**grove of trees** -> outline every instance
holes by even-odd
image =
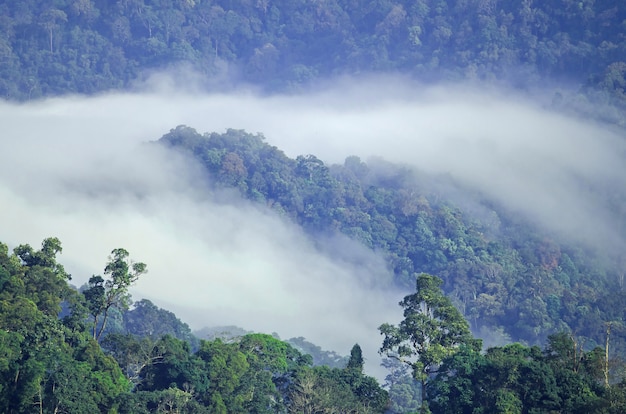
[[[71,279],[57,259],[62,250],[60,241],[54,237],[43,240],[41,249],[37,250],[28,245],[19,245],[11,255],[6,245],[0,243],[0,411],[4,413],[174,413],[296,413],[339,412],[382,413],[387,405],[388,396],[375,379],[364,374],[360,347],[356,345],[345,367],[313,366],[311,356],[301,353],[289,344],[270,335],[254,333],[225,342],[219,339],[209,341],[192,339],[188,327],[173,315],[144,299],[129,310],[128,288],[146,269],[145,264],[130,261],[127,250],[115,248],[103,272],[107,278],[94,283],[93,276],[87,286],[77,289],[68,283]],[[107,310],[117,326],[106,325],[104,314]]]

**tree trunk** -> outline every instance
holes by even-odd
[[[103,320],[102,325],[99,330],[96,338],[95,338],[99,343],[99,340],[105,328],[108,317],[108,310],[107,308],[104,312],[104,316]]]
[[[611,328],[611,322],[608,322],[607,325],[606,337],[605,350],[605,364],[604,369],[605,383],[605,387],[609,387],[610,386],[609,381],[609,340]]]
[[[94,340],[97,340],[97,332],[98,316],[96,315],[94,315],[94,322],[92,331],[92,335]]]

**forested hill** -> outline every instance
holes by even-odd
[[[588,345],[603,343],[605,336],[605,322],[623,319],[626,302],[626,293],[623,288],[623,269],[617,257],[577,244],[572,243],[513,214],[484,196],[457,184],[450,178],[434,176],[406,167],[378,161],[366,163],[354,156],[348,157],[343,165],[328,165],[313,155],[289,158],[281,150],[266,143],[263,136],[230,129],[225,133],[200,134],[190,127],[180,126],[161,138],[160,144],[189,152],[205,166],[208,175],[222,187],[237,189],[243,196],[268,206],[302,226],[313,236],[340,232],[384,254],[399,286],[412,289],[416,273],[425,272],[438,275],[444,280],[444,290],[468,319],[475,332],[499,333],[503,338],[541,344],[550,333],[568,331],[589,339]],[[615,338],[625,336],[619,329],[614,332]]]
[[[0,6],[0,97],[20,100],[70,93],[90,93],[127,87],[150,70],[168,68],[182,63],[198,72],[205,83],[223,86],[226,79],[251,82],[267,90],[292,90],[319,78],[343,74],[351,75],[373,71],[401,71],[426,79],[479,79],[510,82],[519,86],[538,85],[545,79],[567,80],[580,87],[589,87],[587,96],[623,105],[626,68],[626,3],[609,0],[558,1],[448,0],[327,0],[314,2],[303,0],[119,0],[28,0],[3,2]]]
[[[440,279],[423,273],[416,278],[416,292],[403,298],[406,320],[397,328],[387,323],[379,327],[385,338],[381,351],[407,356],[424,346],[415,363],[404,366],[392,357],[384,362],[390,371],[383,390],[375,379],[363,374],[364,358],[359,344],[352,346],[349,359],[339,368],[312,365],[312,357],[271,335],[252,333],[228,340],[195,340],[189,336],[189,327],[170,313],[143,299],[131,310],[128,288],[147,269],[145,264],[132,261],[126,249],[113,249],[102,276],[93,275],[80,291],[69,285],[70,276],[56,258],[62,251],[60,240],[47,237],[37,251],[27,244],[19,245],[10,254],[7,246],[0,242],[0,409],[4,413],[189,413],[284,414],[332,412],[374,414],[426,413],[501,412],[623,413],[626,406],[626,383],[611,381],[603,349],[581,350],[575,337],[565,333],[551,335],[543,349],[512,344],[480,352],[480,340],[473,339],[466,322],[439,289]],[[108,314],[118,324],[105,324]],[[415,378],[422,380],[422,387],[417,387]],[[435,316],[422,311],[429,308]],[[410,336],[403,337],[408,326]]]

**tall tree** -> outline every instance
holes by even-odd
[[[379,353],[398,360],[410,366],[413,372],[413,377],[422,383],[422,399],[425,400],[425,387],[429,378],[445,358],[455,353],[460,345],[464,344],[479,350],[482,342],[473,338],[470,332],[468,323],[441,290],[442,280],[434,276],[423,273],[417,276],[415,293],[406,296],[400,303],[404,310],[404,320],[397,326],[386,323],[378,327],[385,339]],[[427,406],[422,402],[422,411],[427,413]]]
[[[107,319],[109,315],[109,311],[113,308],[124,310],[128,309],[131,300],[128,290],[139,278],[143,274],[147,271],[145,264],[140,262],[132,262],[129,258],[129,253],[125,249],[119,248],[113,250],[105,267],[104,274],[110,276],[106,281],[103,277],[94,275],[89,280],[89,286],[83,293],[87,301],[89,310],[93,318],[93,324],[92,333],[94,339],[99,340],[106,326]]]
[[[362,354],[362,348],[356,343],[352,348],[350,353],[350,357],[346,367],[346,369],[350,370],[354,370],[359,373],[363,373],[364,361]]]

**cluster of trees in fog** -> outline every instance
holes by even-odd
[[[227,65],[232,80],[252,82],[268,90],[297,89],[313,80],[335,75],[350,75],[373,71],[402,71],[428,79],[477,79],[512,82],[518,86],[538,85],[546,78],[566,79],[589,90],[587,96],[624,106],[626,40],[623,35],[626,6],[615,1],[525,1],[475,0],[453,1],[332,0],[312,3],[307,1],[143,0],[122,1],[82,0],[59,1],[29,0],[18,2],[6,2],[0,6],[0,49],[3,63],[0,69],[0,96],[13,99],[27,99],[66,93],[90,93],[127,86],[147,71],[184,63],[207,79],[214,78]]]

